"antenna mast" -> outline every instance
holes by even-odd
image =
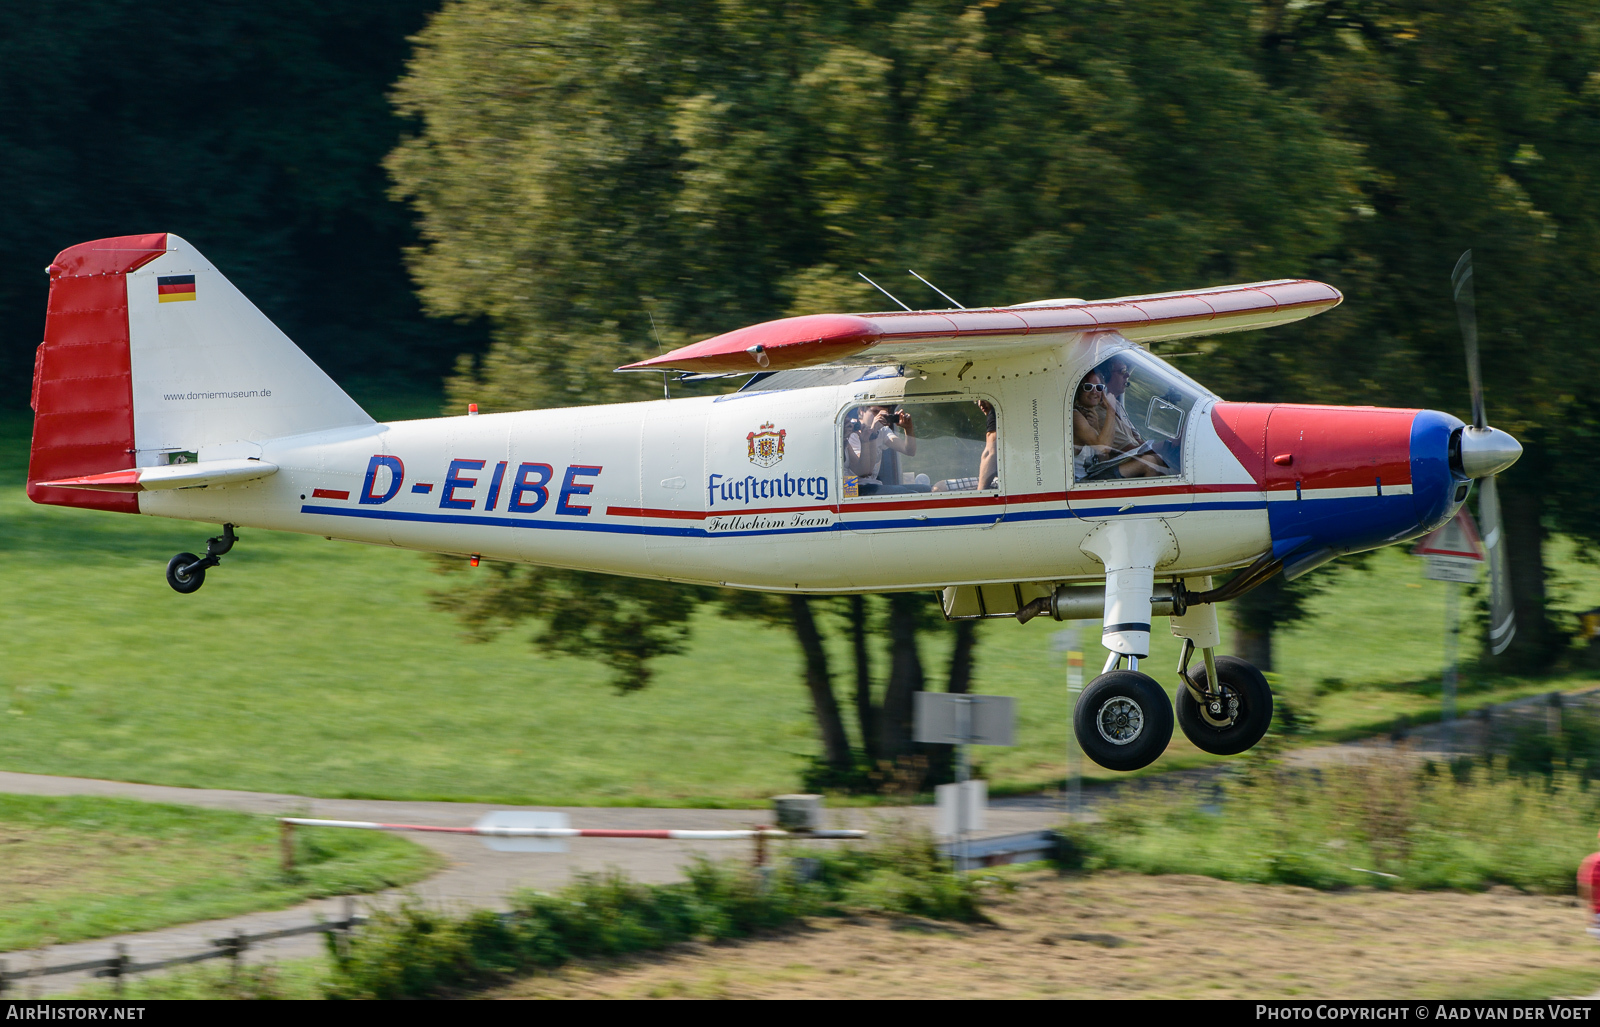
[[[653,317],[653,310],[646,309],[650,320],[653,332],[658,342],[658,354],[664,354],[664,346],[660,337],[659,332]],[[668,370],[663,370],[663,382],[664,398],[670,400],[670,392],[668,374]]]
[[[911,311],[912,309],[882,287],[859,271],[857,275],[881,292],[904,310]]]
[[[913,270],[908,269],[908,273],[937,293],[956,307],[963,310],[968,309]]]

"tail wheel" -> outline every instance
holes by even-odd
[[[1271,723],[1273,704],[1271,689],[1263,674],[1251,664],[1235,657],[1221,656],[1215,660],[1220,689],[1211,690],[1204,665],[1191,670],[1190,676],[1199,690],[1209,697],[1204,710],[1186,688],[1178,688],[1176,704],[1177,721],[1186,737],[1200,750],[1217,755],[1235,755],[1250,749],[1265,735]]]
[[[205,567],[196,565],[201,563],[201,558],[190,553],[179,553],[170,560],[166,569],[166,578],[170,586],[176,591],[182,594],[189,594],[195,592],[203,585],[205,578]]]
[[[1080,697],[1074,711],[1074,730],[1082,750],[1098,764],[1111,770],[1130,771],[1147,766],[1164,752],[1171,738],[1173,726],[1173,710],[1166,693],[1152,678],[1140,672],[1118,670],[1101,675],[1090,682]]]

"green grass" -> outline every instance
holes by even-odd
[[[62,998],[78,1001],[193,1000],[318,1000],[326,998],[332,980],[333,964],[326,955],[248,964],[235,969],[222,960],[162,972],[131,976],[124,979],[120,996],[111,982],[97,980]]]
[[[1574,868],[1594,847],[1593,825],[1600,814],[1600,791],[1569,771],[1526,777],[1507,774],[1505,763],[1420,768],[1410,759],[1399,757],[1350,765],[1333,765],[1314,773],[1282,771],[1259,761],[1223,785],[1158,788],[1124,794],[1096,825],[1068,827],[1067,864],[1090,869],[1118,869],[1150,874],[1194,873],[1232,881],[1332,889],[1355,887],[1473,890],[1501,884],[1536,893],[1567,894],[1574,892]]]
[[[0,580],[8,611],[0,638],[0,769],[309,795],[592,805],[764,805],[770,795],[793,790],[816,745],[796,644],[788,633],[746,622],[703,618],[687,654],[662,660],[649,690],[618,696],[596,664],[532,651],[521,629],[484,644],[467,643],[454,619],[429,607],[428,592],[445,585],[424,555],[251,529],[199,593],[182,597],[165,586],[162,569],[173,552],[196,550],[215,526],[32,505],[23,494],[29,421],[0,420]],[[1278,687],[1300,707],[1312,702],[1319,680],[1339,677],[1348,687],[1314,699],[1325,736],[1385,728],[1401,712],[1417,720],[1437,707],[1443,585],[1421,580],[1419,561],[1393,550],[1377,554],[1367,570],[1334,570],[1336,585],[1314,603],[1316,615],[1280,639]],[[1018,746],[977,753],[996,794],[1035,788],[1061,778],[1069,726],[1063,659],[1051,646],[1062,625],[1003,621],[980,625],[975,689],[1019,697]],[[1586,683],[1592,678],[1475,681],[1469,668],[1462,705]],[[1600,603],[1600,573],[1559,548],[1552,553],[1574,610]],[[1146,670],[1170,684],[1178,650],[1174,639],[1160,633]],[[832,635],[836,686],[844,698],[851,664],[839,621],[823,618]],[[1151,772],[1212,762],[1179,737]],[[930,640],[923,657],[935,684],[942,674],[945,652]],[[1100,661],[1095,626],[1084,626],[1091,677]],[[426,414],[433,398],[411,396],[395,414]]]
[[[439,866],[437,856],[402,838],[370,832],[298,832],[295,868],[287,874],[281,869],[277,822],[267,817],[107,798],[0,795],[0,953],[289,906],[314,897],[371,892],[416,881]]]

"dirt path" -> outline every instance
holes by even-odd
[[[1581,914],[1570,898],[1530,897],[1500,889],[1487,894],[1395,893],[1366,890],[1329,894],[1293,887],[1240,885],[1192,876],[1147,877],[1110,872],[1077,879],[1037,870],[1017,877],[1018,889],[988,906],[994,925],[965,926],[910,919],[814,920],[803,930],[733,944],[683,946],[667,954],[606,967],[580,966],[529,978],[492,993],[491,997],[957,998],[1289,998],[1296,997],[1387,998],[1552,997],[1588,994],[1600,986],[1600,947],[1585,936]]]
[[[278,794],[185,788],[0,771],[0,793],[110,796],[280,816],[466,826],[492,809],[563,809],[574,826],[613,828],[744,828],[771,821],[770,813],[759,810],[527,807],[441,802],[328,799]],[[506,897],[520,888],[555,889],[579,873],[618,869],[638,881],[658,883],[681,879],[684,867],[697,857],[742,858],[752,854],[747,843],[596,839],[571,842],[567,854],[492,852],[476,837],[410,833],[412,839],[439,852],[448,861],[446,869],[406,890],[434,907],[460,911],[476,907],[504,908]],[[154,961],[209,949],[211,940],[238,933],[255,934],[306,924],[319,917],[337,920],[342,906],[337,898],[306,903],[296,907],[21,952],[0,953],[11,970],[107,958],[121,942],[135,962]],[[1016,809],[990,809],[987,834],[997,835],[1050,828],[1060,822],[1059,810],[1053,804],[1024,802]],[[887,818],[908,818],[932,830],[934,811],[931,807],[829,810],[827,826],[873,828]],[[299,957],[322,952],[322,938],[307,934],[271,942],[250,954],[250,961]],[[58,994],[82,986],[84,975],[60,975],[29,980],[18,988],[24,996]],[[397,892],[359,898],[358,907],[398,901]]]

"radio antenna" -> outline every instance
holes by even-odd
[[[652,328],[658,343],[658,354],[664,354],[664,347],[657,327],[653,317],[653,311],[647,309]],[[663,382],[664,398],[670,400],[670,391],[668,381],[668,371],[663,369]]]
[[[908,273],[937,293],[956,307],[963,310],[968,309],[913,270],[908,269]]]
[[[858,276],[889,298],[898,305],[905,310],[911,311],[912,309],[882,287],[862,273],[858,272]]]

